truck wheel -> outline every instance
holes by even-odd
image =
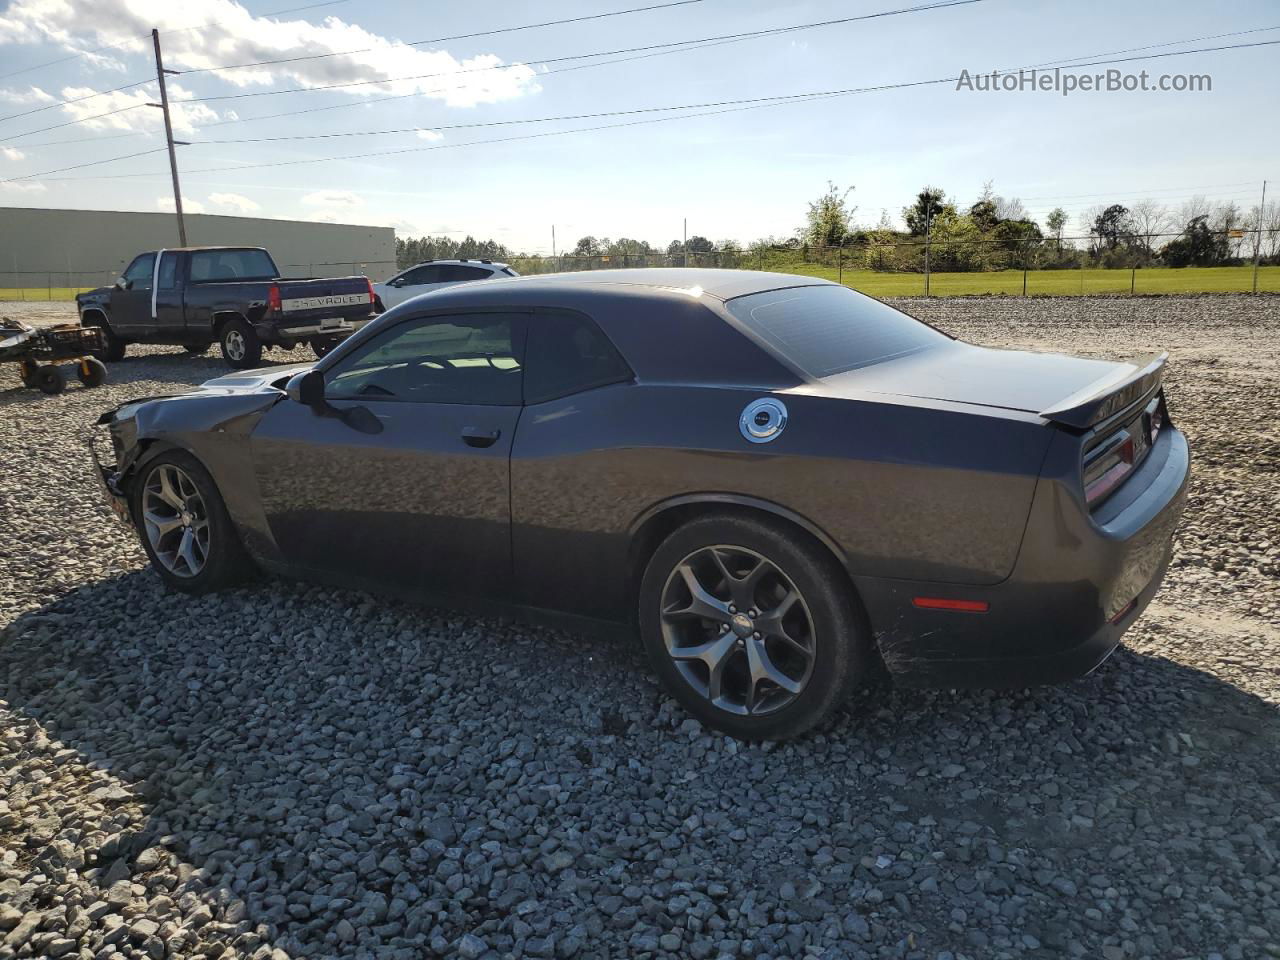
[[[34,385],[45,394],[54,395],[62,393],[66,386],[66,379],[61,369],[56,366],[51,364],[40,366],[36,372]]]
[[[107,381],[107,367],[99,360],[92,357],[85,357],[77,365],[77,377],[84,386],[90,388],[99,386]]]
[[[223,357],[230,366],[237,369],[250,369],[260,365],[262,352],[262,343],[253,328],[243,319],[235,319],[228,322],[222,329],[220,335],[220,344]]]
[[[324,338],[311,341],[311,346],[313,351],[318,359],[322,358],[334,349],[341,341],[339,338]]]
[[[105,339],[105,345],[103,349],[93,352],[93,356],[104,362],[117,362],[124,358],[126,351],[126,342],[115,335],[105,322],[92,318],[83,322],[83,326],[99,328]]]

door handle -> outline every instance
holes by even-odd
[[[500,430],[485,430],[475,427],[465,427],[460,434],[465,443],[471,447],[482,448],[491,446],[497,441],[500,435]]]

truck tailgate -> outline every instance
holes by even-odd
[[[364,276],[342,278],[306,280],[281,280],[277,282],[280,299],[280,312],[288,321],[334,317],[364,317],[371,312],[374,298],[369,282]]]

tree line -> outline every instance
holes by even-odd
[[[998,194],[989,180],[972,203],[964,204],[939,187],[926,184],[902,210],[899,224],[884,209],[874,226],[857,221],[852,188],[829,183],[825,191],[807,205],[802,222],[790,236],[761,238],[746,244],[728,239],[716,241],[697,235],[658,246],[639,239],[584,236],[554,258],[515,251],[492,239],[429,237],[395,240],[400,268],[429,259],[489,259],[512,263],[528,272],[595,266],[685,265],[778,267],[797,260],[839,262],[851,268],[916,272],[926,268],[938,272],[1036,268],[1071,268],[1082,264],[1115,268],[1237,265],[1252,260],[1257,240],[1261,263],[1280,264],[1280,202],[1244,209],[1232,201],[1214,203],[1199,195],[1175,207],[1154,199],[1096,205],[1073,218],[1059,206],[1048,213],[1042,223],[1032,218],[1021,199]]]

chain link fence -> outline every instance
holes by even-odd
[[[1157,254],[1164,244],[1185,234],[1150,234],[1111,242],[1095,237],[978,237],[952,234],[910,239],[897,234],[871,235],[834,246],[793,241],[721,250],[508,257],[506,262],[521,275],[572,271],[672,267],[764,270],[823,277],[881,296],[1136,294],[1163,292],[1280,292],[1280,242],[1273,231],[1233,231],[1208,234],[1217,264],[1208,271],[1185,271],[1165,265]],[[119,268],[91,270],[0,271],[0,300],[70,300],[76,293],[113,283]],[[413,264],[390,261],[351,261],[281,264],[282,274],[295,277],[365,275],[378,282]]]

